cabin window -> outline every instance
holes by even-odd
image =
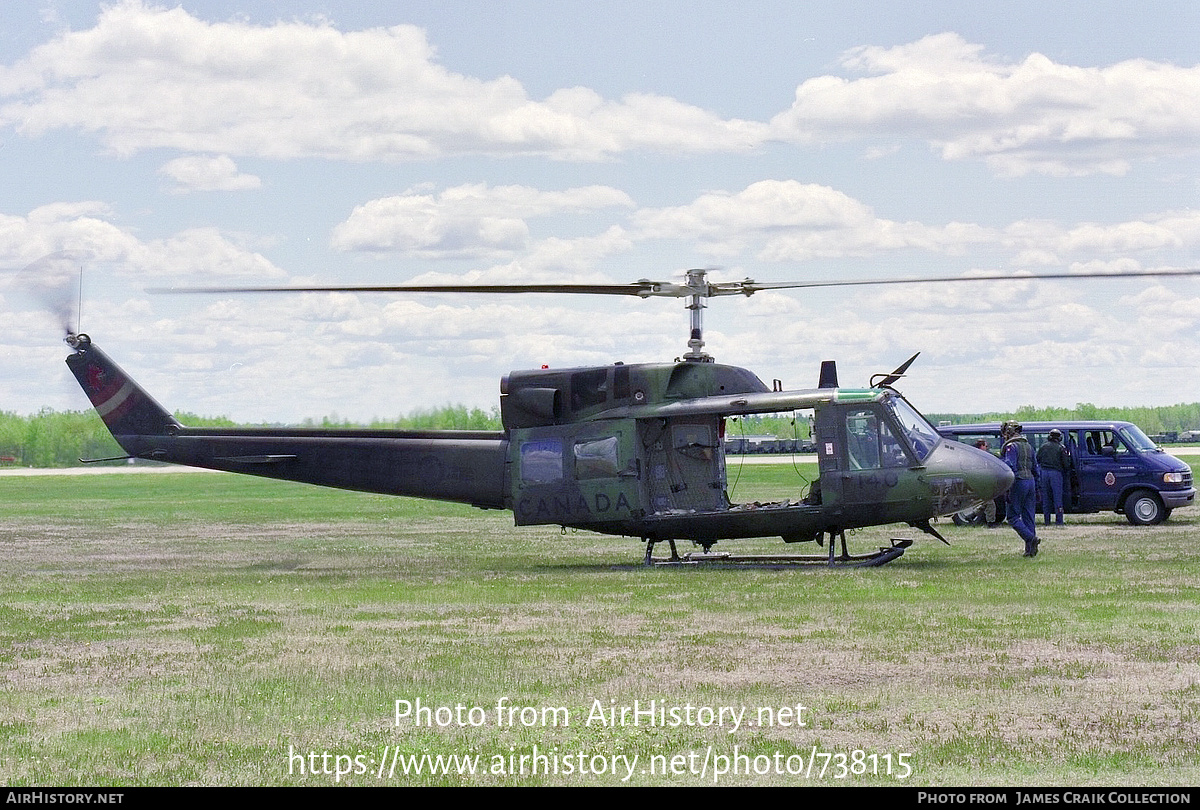
[[[608,438],[577,442],[574,446],[576,477],[579,480],[616,477],[620,471],[618,453],[619,437],[613,436]]]
[[[522,443],[520,450],[520,466],[522,482],[532,484],[543,484],[560,482],[563,477],[563,461],[562,442],[557,439],[541,439]]]
[[[675,451],[689,458],[704,461],[711,461],[718,446],[713,437],[713,429],[707,424],[684,423],[675,425],[672,432],[673,444]]]

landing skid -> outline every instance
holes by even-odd
[[[708,567],[792,567],[822,565],[833,568],[878,567],[899,558],[913,542],[911,538],[893,538],[891,547],[879,547],[877,552],[853,555],[847,553],[845,537],[841,534],[841,554],[836,553],[836,544],[831,536],[827,554],[807,555],[738,555],[722,552],[691,552],[680,557],[671,541],[672,557],[658,560],[652,556],[654,542],[648,541],[644,564],[648,566],[668,566],[701,565]]]

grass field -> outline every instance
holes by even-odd
[[[918,539],[901,559],[884,568],[859,570],[641,569],[639,542],[547,528],[515,529],[508,514],[230,476],[183,474],[0,478],[0,674],[0,780],[9,785],[598,784],[1167,785],[1200,784],[1200,509],[1180,510],[1160,528],[1134,528],[1118,515],[1088,516],[1043,532],[1043,554],[1027,561],[1012,530],[960,529],[942,522],[950,548],[903,526],[861,531],[850,539],[861,550],[907,535]],[[742,469],[737,500],[795,494],[790,466]],[[422,754],[479,758],[449,762],[451,774],[431,774]],[[777,540],[728,544],[753,554],[786,550]],[[619,714],[636,703],[662,723]],[[430,713],[396,718],[418,700]]]

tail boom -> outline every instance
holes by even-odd
[[[67,342],[75,351],[66,362],[114,438],[131,457],[354,490],[459,502],[487,508],[504,507],[503,483],[506,472],[507,437],[499,431],[370,431],[273,428],[190,428],[182,425],[85,335],[71,335]]]

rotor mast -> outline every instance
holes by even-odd
[[[686,286],[692,290],[689,302],[686,306],[690,313],[690,336],[688,342],[689,349],[683,356],[686,361],[693,362],[713,362],[713,358],[703,351],[704,343],[702,334],[703,326],[703,311],[707,305],[704,299],[712,294],[708,284],[705,279],[706,271],[702,269],[692,269],[687,272]]]
[[[685,307],[689,312],[690,328],[687,351],[681,358],[688,362],[713,362],[713,357],[704,351],[703,326],[703,312],[707,305],[705,299],[717,296],[753,294],[758,288],[751,279],[737,282],[711,283],[707,281],[707,269],[696,268],[685,271],[685,283],[654,282],[644,278],[636,283],[643,288],[636,294],[640,297],[671,297],[688,299]]]

